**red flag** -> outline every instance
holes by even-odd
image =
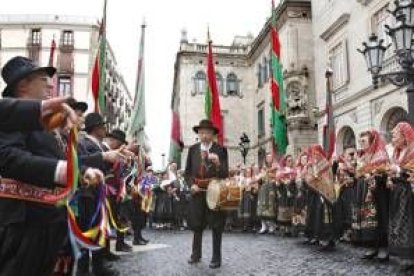
[[[51,44],[49,60],[48,65],[50,67],[54,67],[54,60],[56,48],[56,43],[54,38],[53,37]],[[52,77],[52,81],[53,87],[50,93],[49,97],[54,97],[58,96],[57,82],[57,78],[56,74]]]
[[[105,68],[106,56],[106,22],[107,0],[105,0],[104,5],[103,16],[99,31],[99,37],[98,41],[99,43],[94,66],[92,74],[92,92],[94,97],[95,105],[95,112],[104,113],[105,111],[105,92],[106,72]]]
[[[92,92],[94,97],[95,103],[95,112],[99,112],[99,95],[100,79],[99,60],[99,55],[97,54],[96,56],[92,74]]]
[[[224,140],[224,132],[220,106],[218,88],[217,90],[216,75],[214,65],[212,49],[212,42],[208,34],[208,49],[207,74],[208,84],[205,99],[205,111],[207,118],[211,120],[214,126],[219,129],[218,138],[218,143],[223,146]]]

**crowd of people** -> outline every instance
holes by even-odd
[[[141,146],[134,141],[127,141],[125,132],[117,128],[109,132],[103,116],[96,112],[85,114],[88,109],[87,103],[66,97],[50,97],[54,87],[52,79],[57,70],[53,67],[38,67],[30,59],[18,56],[9,60],[2,69],[2,78],[7,85],[2,94],[3,98],[0,102],[0,234],[0,275],[72,275],[74,271],[78,275],[120,275],[111,263],[121,258],[111,251],[109,239],[116,239],[115,251],[131,252],[133,247],[125,242],[125,234],[129,232],[133,235],[133,245],[143,245],[149,242],[142,235],[148,212],[147,203],[152,197],[150,163]]]
[[[225,230],[229,231],[236,230],[261,234],[272,234],[283,237],[305,236],[303,243],[312,246],[317,246],[323,251],[332,251],[339,242],[352,243],[366,249],[361,254],[361,258],[387,263],[391,255],[399,261],[402,270],[414,272],[414,260],[414,128],[409,123],[401,122],[392,131],[392,142],[387,146],[384,139],[376,129],[360,133],[359,149],[352,147],[346,148],[342,155],[328,158],[320,145],[313,145],[303,149],[295,161],[291,154],[278,159],[271,154],[267,155],[263,165],[239,166],[229,171],[228,183],[237,183],[242,193],[238,208],[227,211]],[[186,210],[191,194],[186,185],[183,172],[175,173],[177,164],[172,164],[162,176],[161,187],[165,187],[157,197],[154,209],[154,217],[165,219],[178,228],[185,226],[177,221],[185,221]],[[179,205],[183,212],[174,212]]]
[[[170,163],[164,171],[155,172],[140,145],[133,141],[127,141],[125,132],[119,129],[108,132],[103,115],[95,112],[85,114],[89,107],[86,103],[62,97],[48,99],[52,77],[57,70],[52,67],[39,67],[25,57],[14,57],[1,70],[6,85],[0,105],[0,275],[71,275],[74,268],[78,275],[96,275],[120,275],[112,263],[121,257],[111,251],[109,239],[115,239],[115,251],[131,252],[133,245],[142,246],[150,242],[141,235],[146,226],[159,230],[175,229],[180,230],[191,229],[194,233],[192,253],[189,264],[200,262],[202,234],[208,222],[213,231],[213,256],[210,268],[221,267],[221,242],[223,229],[230,231],[234,228],[260,234],[276,234],[283,237],[305,236],[304,244],[318,246],[324,251],[333,250],[339,241],[362,245],[367,248],[360,258],[387,262],[392,255],[398,259],[404,271],[414,271],[414,127],[408,123],[400,122],[392,131],[391,147],[387,145],[377,130],[370,130],[360,133],[359,149],[348,147],[341,156],[328,157],[320,145],[308,145],[296,158],[289,154],[278,158],[269,153],[261,165],[239,166],[229,170],[227,150],[213,141],[218,131],[210,121],[204,120],[193,129],[199,136],[200,142],[190,147],[185,168],[180,170],[176,163]],[[206,193],[210,181],[215,178],[235,184],[240,190],[239,206],[228,211],[207,209]],[[79,169],[79,184],[67,206],[57,203],[67,195],[68,184]],[[76,141],[77,162],[73,163],[70,153],[74,128],[79,130]],[[124,239],[129,233],[133,238],[132,245]],[[78,255],[73,245],[80,246],[81,251]],[[81,238],[74,242],[74,235],[79,234]]]

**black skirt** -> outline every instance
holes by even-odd
[[[414,258],[414,200],[411,185],[411,183],[407,182],[405,178],[394,178],[393,180],[395,187],[391,192],[390,205],[390,215],[389,236],[388,240],[389,244],[389,249],[391,254],[403,258],[407,258],[411,259]]]
[[[352,206],[352,224],[351,226],[352,230],[351,241],[357,243],[371,243],[375,241],[377,236],[377,229],[378,223],[375,205],[373,201],[368,202],[366,201],[368,192],[368,184],[366,180],[360,177],[354,187],[354,200]]]
[[[276,189],[277,199],[278,205],[277,216],[277,220],[278,224],[285,225],[292,225],[292,220],[294,208],[294,204],[295,198],[297,194],[296,184],[293,180],[291,182],[284,184],[279,185]]]
[[[255,195],[250,191],[245,191],[244,190],[242,199],[240,203],[239,214],[239,218],[248,219],[255,217],[256,213],[257,205],[257,196]]]
[[[173,201],[173,197],[166,192],[161,192],[157,194],[155,207],[154,218],[154,222],[159,223],[168,223],[173,221],[174,217]]]

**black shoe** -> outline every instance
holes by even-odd
[[[76,276],[89,276],[92,274],[89,272],[89,268],[83,269],[85,268],[79,268],[78,266],[78,269],[76,273]]]
[[[112,253],[113,252],[108,252],[104,254],[103,257],[106,260],[112,262],[120,260],[120,256],[117,255]]]
[[[309,242],[310,245],[318,245],[319,244],[319,240],[315,239],[311,239]]]
[[[209,265],[209,268],[213,269],[217,269],[217,268],[221,267],[221,262],[219,261],[211,261]]]
[[[110,264],[104,263],[99,264],[99,266],[96,262],[95,265],[92,265],[92,269],[93,275],[98,276],[118,276],[120,275],[119,271],[113,268],[112,267]]]
[[[335,243],[332,241],[328,241],[330,242],[321,242],[321,248],[318,250],[323,251],[330,251],[334,250],[335,246]]]
[[[146,239],[145,239],[141,237],[140,240],[146,243],[149,243],[151,241]]]
[[[307,245],[309,245],[311,243],[312,239],[308,238],[306,240],[302,241],[302,244]]]
[[[200,262],[201,260],[201,258],[195,258],[191,257],[188,261],[189,262],[187,263],[192,265]]]
[[[93,269],[93,275],[100,276],[118,276],[121,274],[116,270],[107,266],[103,265]]]
[[[117,243],[116,245],[116,249],[114,249],[118,252],[132,252],[133,250],[132,246],[129,245],[124,242],[120,243]]]
[[[377,255],[377,257],[376,257],[379,262],[387,262],[389,259],[389,254],[387,250],[382,248],[383,249],[380,249]]]
[[[133,243],[133,245],[146,245],[147,243],[142,240],[134,240]]]
[[[258,234],[266,234],[268,231],[268,229],[266,229],[258,231]]]
[[[378,251],[376,250],[371,250],[367,252],[361,257],[361,259],[370,260],[377,256],[378,255]]]
[[[408,264],[406,265],[401,265],[399,269],[399,273],[398,275],[402,274],[403,275],[412,275],[407,273],[412,273],[414,270],[414,264]]]

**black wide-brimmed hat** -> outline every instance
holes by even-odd
[[[115,139],[123,143],[123,144],[127,144],[126,137],[126,135],[124,131],[117,129],[115,129],[110,133],[106,136]]]
[[[101,114],[97,113],[90,113],[86,116],[85,121],[85,131],[89,132],[91,130],[95,127],[104,126],[106,123],[103,118]]]
[[[52,67],[40,67],[34,64],[34,62],[26,57],[16,56],[8,61],[4,66],[1,73],[2,77],[4,81],[7,85],[5,89],[3,90],[2,95],[4,97],[13,97],[13,91],[17,83],[32,74],[38,72],[42,72],[46,73],[51,78],[56,72],[56,68]]]
[[[67,101],[67,103],[72,109],[76,111],[77,110],[82,111],[80,112],[85,113],[88,108],[88,104],[85,102],[80,102],[73,98],[69,98]]]
[[[198,133],[199,129],[208,129],[213,130],[216,135],[219,131],[219,129],[213,125],[212,121],[205,119],[200,121],[199,125],[193,127],[194,132]]]

